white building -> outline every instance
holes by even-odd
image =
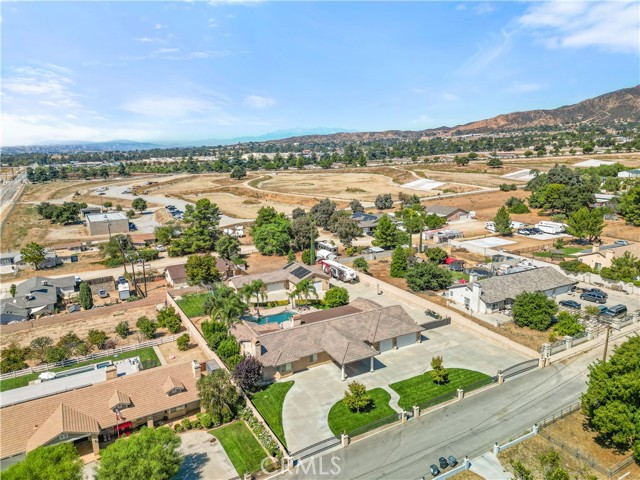
[[[472,275],[469,283],[451,286],[445,296],[457,304],[465,306],[472,312],[491,313],[502,310],[513,304],[516,296],[525,292],[541,292],[550,297],[568,292],[577,282],[563,275],[552,267],[545,267],[478,280]]]

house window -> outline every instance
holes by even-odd
[[[317,353],[313,353],[309,358],[310,363],[315,363],[317,361],[318,357]]]
[[[62,433],[58,436],[59,441],[60,440],[63,440],[68,439],[68,433],[64,432]]]
[[[285,363],[287,364],[280,365],[277,367],[277,371],[281,373],[284,372],[288,372],[292,370],[292,364],[290,363]]]

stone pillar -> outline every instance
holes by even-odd
[[[98,434],[92,434],[90,438],[92,438],[91,439],[93,454],[97,457],[99,454],[100,447],[99,446],[99,438]]]
[[[294,466],[294,461],[292,457],[290,456],[288,456],[284,458],[286,471],[287,470],[291,470]]]
[[[252,478],[252,477],[251,473],[245,473],[243,477],[244,480],[251,480]]]
[[[350,441],[350,439],[348,435],[343,433],[341,436],[341,443],[342,447],[346,447],[349,445]]]
[[[573,344],[573,337],[571,336],[565,336],[564,339],[565,345],[565,349],[568,350],[572,348]]]
[[[587,337],[589,341],[594,339],[595,335],[594,336],[594,331],[593,327],[590,326],[586,328]]]
[[[407,422],[408,418],[407,412],[403,409],[401,413],[401,423],[403,423],[403,424]]]
[[[532,430],[534,434],[538,434],[539,432],[539,426],[536,422],[536,424],[534,424]]]
[[[413,406],[413,416],[414,418],[418,418],[420,415],[420,407],[416,406]]]
[[[345,369],[344,363],[341,367],[341,379],[343,382],[346,378]]]
[[[493,449],[493,451],[494,455],[498,455],[498,454],[500,451],[500,447],[498,443],[499,442],[495,442]]]
[[[541,353],[543,358],[549,358],[551,355],[551,344],[549,343],[544,343],[542,346],[542,351]]]
[[[504,375],[500,372],[497,377],[498,377],[497,383],[500,385],[504,383]]]
[[[465,470],[466,470],[470,469],[471,465],[469,457],[465,455],[464,459],[464,463]]]
[[[374,372],[374,357],[370,357],[370,372]]]
[[[457,391],[457,398],[458,400],[462,400],[464,397],[464,390],[462,388],[458,388]]]
[[[147,427],[152,428],[153,428],[154,424],[153,416],[151,416],[147,418]]]

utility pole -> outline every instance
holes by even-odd
[[[145,298],[148,296],[147,291],[147,281],[146,277],[145,260],[143,259],[141,259],[143,270],[143,274],[144,290],[144,294]]]

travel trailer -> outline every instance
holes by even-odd
[[[534,226],[545,233],[552,234],[557,234],[565,232],[565,226],[561,223],[546,221],[541,221]]]

